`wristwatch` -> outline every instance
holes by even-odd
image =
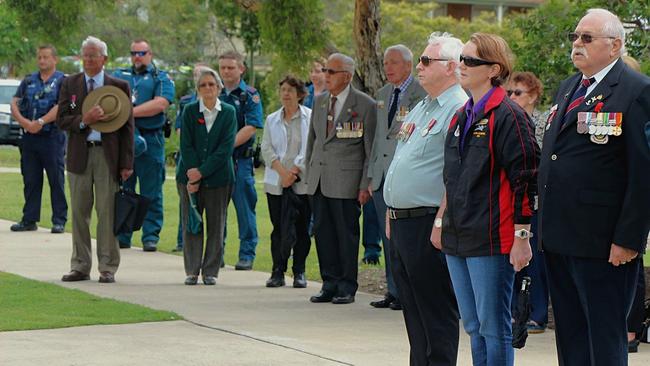
[[[437,228],[441,228],[442,226],[442,222],[443,224],[442,218],[435,218],[434,223],[434,227]]]
[[[37,121],[39,125],[43,126],[45,123],[45,122],[42,118],[38,118]]]
[[[86,125],[83,121],[79,123],[79,130],[82,130],[86,128]]]
[[[516,230],[514,234],[515,234],[515,238],[524,239],[532,238],[533,237],[533,233],[532,232],[525,229],[519,229],[521,230]]]

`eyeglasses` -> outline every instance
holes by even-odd
[[[98,59],[102,57],[104,57],[100,54],[83,54],[81,55],[82,59]]]
[[[574,42],[580,38],[582,42],[582,43],[587,44],[592,43],[594,39],[601,38],[605,38],[614,39],[617,37],[605,36],[595,36],[590,34],[574,32],[567,33],[567,37],[570,42]]]
[[[426,67],[429,66],[431,62],[436,61],[450,61],[449,59],[431,58],[429,56],[423,55],[419,58],[420,63],[422,63],[422,65]]]
[[[495,62],[493,62],[480,59],[468,56],[462,55],[461,53],[459,60],[465,64],[465,66],[470,67],[476,67],[484,65],[489,65],[498,64]]]
[[[130,55],[132,56],[143,57],[150,51],[148,50],[144,50],[146,51],[130,51]]]
[[[328,73],[326,74],[333,75],[339,73],[348,72],[344,70],[336,70],[328,68],[323,68],[321,69],[323,73]]]
[[[211,87],[216,87],[217,85],[216,83],[212,82],[208,82],[204,83],[198,84],[199,88]]]
[[[510,96],[513,94],[516,96],[521,96],[521,94],[525,94],[529,92],[524,90],[519,89],[515,89],[513,90],[507,90],[507,95]]]

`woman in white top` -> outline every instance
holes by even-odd
[[[305,173],[305,154],[311,110],[299,104],[307,93],[303,82],[291,76],[286,76],[279,84],[282,107],[267,117],[261,148],[263,157],[266,164],[264,181],[270,216],[273,227],[271,235],[271,250],[273,262],[273,271],[271,277],[266,283],[267,288],[285,286],[284,273],[287,269],[289,257],[293,248],[293,263],[292,267],[294,278],[293,287],[300,288],[306,287],[305,270],[305,261],[310,249],[311,244],[308,228],[311,212],[309,205]]]

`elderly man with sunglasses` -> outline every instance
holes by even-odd
[[[604,9],[591,9],[580,21],[568,38],[572,43],[571,57],[579,72],[562,83],[554,102],[544,138],[539,175],[539,240],[545,252],[551,297],[554,309],[559,365],[628,365],[626,316],[630,308],[637,275],[639,255],[643,250],[650,225],[647,209],[650,205],[650,150],[644,136],[644,126],[650,119],[650,79],[628,68],[620,57],[625,53],[625,30],[617,16]]]
[[[355,69],[354,60],[346,55],[336,53],[329,56],[325,69],[327,91],[315,96],[306,150],[308,194],[312,196],[312,209],[314,217],[314,232],[321,276],[323,281],[321,291],[309,300],[315,303],[330,302],[334,304],[349,304],[354,302],[357,289],[358,257],[360,233],[359,224],[361,206],[370,199],[369,191],[368,166],[374,137],[377,114],[375,100],[350,85]]]
[[[441,251],[432,245],[430,238],[444,194],[444,187],[442,178],[444,141],[454,112],[461,107],[468,97],[458,83],[457,70],[462,42],[448,34],[432,33],[416,68],[419,82],[427,94],[404,118],[396,133],[397,145],[394,156],[386,173],[382,193],[387,206],[386,217],[386,233],[392,247],[391,267],[401,303],[410,344],[410,365],[456,365],[459,335],[458,311],[452,285],[444,256]]]
[[[155,66],[150,45],[146,39],[136,39],[131,43],[130,50],[132,64],[130,68],[120,69],[115,72],[114,76],[129,82],[135,120],[135,173],[123,185],[128,189],[135,190],[136,180],[141,194],[151,200],[142,229],[142,243],[144,251],[153,252],[157,250],[157,245],[163,224],[163,202],[162,187],[165,180],[165,145],[163,129],[167,120],[164,112],[174,100],[175,92],[175,86],[166,73]],[[120,248],[130,248],[131,244],[132,233],[118,235]]]

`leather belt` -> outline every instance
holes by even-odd
[[[86,141],[86,145],[89,147],[100,147],[102,146],[102,142],[100,141]]]
[[[396,209],[388,207],[387,210],[389,218],[395,220],[397,219],[414,218],[420,217],[428,215],[434,215],[438,212],[438,207],[420,207],[408,209]]]

